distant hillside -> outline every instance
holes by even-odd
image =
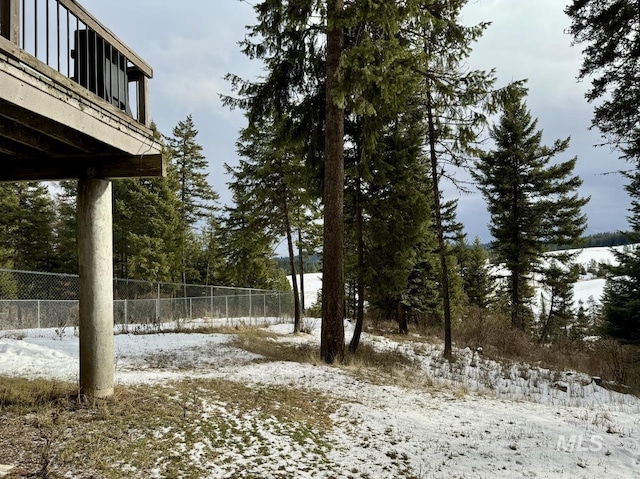
[[[599,247],[605,247],[622,246],[630,244],[627,232],[621,232],[609,232],[597,233],[585,236],[583,238],[585,242],[584,248]],[[547,249],[549,251],[571,249],[566,246],[550,245]],[[487,250],[491,250],[491,243],[482,244]]]
[[[586,236],[585,239],[586,243],[585,247],[607,247],[625,245],[629,245],[628,232],[606,232],[604,233],[598,233]]]

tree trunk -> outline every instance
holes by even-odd
[[[554,313],[554,307],[555,297],[554,290],[552,287],[551,292],[551,296],[549,312],[548,313],[540,335],[539,342],[541,344],[545,342],[547,338],[551,328],[552,317]]]
[[[189,319],[189,311],[187,299],[187,293],[186,270],[186,231],[187,230],[183,231],[182,254],[182,276],[181,274],[183,293],[184,311],[184,315],[185,319]]]
[[[298,246],[299,258],[300,292],[300,301],[301,313],[304,318],[305,315],[305,308],[306,310],[304,291],[304,264],[303,255],[302,234],[300,226],[298,229],[298,240],[299,248]]]
[[[338,72],[343,46],[343,28],[337,23],[343,8],[343,0],[327,0],[328,29],[327,34],[326,120],[325,135],[323,259],[322,316],[322,324],[320,354],[323,361],[330,363],[344,358],[344,249],[344,229],[343,212],[344,190],[344,111],[334,102],[333,93],[339,85]]]
[[[358,347],[363,327],[364,315],[364,250],[363,227],[363,211],[361,197],[361,172],[358,173],[356,197],[357,204],[356,208],[357,220],[358,252],[358,261],[356,293],[356,320],[353,335],[348,349],[354,354]]]
[[[512,273],[511,303],[512,301],[511,310],[511,320],[513,328],[525,331],[525,323],[522,308],[521,294],[520,290],[521,282],[520,270],[517,267]]]
[[[429,145],[429,150],[432,178],[433,199],[435,223],[441,269],[441,291],[443,299],[444,321],[445,336],[444,341],[444,357],[448,360],[452,360],[451,313],[449,275],[446,253],[446,246],[444,238],[444,229],[442,221],[438,175],[438,160],[436,150],[436,134],[431,93],[427,91],[427,113]]]
[[[282,187],[283,200],[282,202],[285,230],[286,234],[291,272],[292,285],[294,300],[294,333],[297,333],[301,331],[300,309],[299,292],[298,291],[293,242],[293,238],[289,216],[286,187]]]
[[[520,285],[521,273],[520,269],[521,261],[520,255],[518,255],[517,266],[511,270],[511,279],[512,283],[511,296],[511,317],[512,327],[524,331],[524,318],[522,317],[521,304],[521,298]],[[519,219],[519,209],[518,204],[519,192],[519,185],[515,184],[512,187],[512,209],[511,213],[517,222]],[[519,245],[519,237],[518,232],[514,230],[512,238],[513,245],[516,246],[516,250],[520,252]]]
[[[408,325],[405,306],[399,301],[397,308],[397,317],[399,332],[400,334],[407,335],[408,333]]]

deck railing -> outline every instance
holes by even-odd
[[[96,19],[75,0],[0,0],[0,51],[50,78],[52,70],[83,87],[144,125],[149,126],[148,107],[148,79],[152,77],[152,68]]]

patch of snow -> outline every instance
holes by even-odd
[[[227,404],[203,404],[201,417],[192,424],[195,433],[213,415],[225,421],[229,430],[214,443],[205,437],[187,448],[184,433],[164,427],[155,432],[159,438],[172,437],[175,452],[208,471],[209,477],[285,477],[318,478],[475,477],[640,478],[640,399],[606,390],[584,375],[573,372],[555,372],[525,365],[503,366],[468,349],[456,351],[457,363],[443,361],[441,346],[415,341],[402,343],[364,333],[362,340],[377,349],[397,351],[414,360],[413,386],[368,382],[342,368],[289,362],[253,361],[257,356],[232,346],[233,334],[172,334],[116,335],[116,379],[121,383],[132,384],[200,377],[218,377],[257,387],[266,385],[309,390],[333,399],[339,407],[331,417],[335,425],[330,433],[296,441],[298,425],[279,424],[275,418],[266,420],[250,412],[238,416]],[[78,373],[77,337],[69,335],[60,338],[52,331],[20,339],[0,338],[0,374],[27,377],[41,376],[75,381]],[[276,324],[268,329],[283,341],[308,342],[316,346],[320,338],[318,326],[308,334],[293,335],[291,324]],[[147,472],[152,477],[160,477],[160,469]]]
[[[318,272],[319,273],[304,273],[304,296],[305,308],[308,308],[314,305],[317,301],[317,296],[322,287],[322,273]],[[292,280],[290,274],[287,278],[292,285]],[[298,277],[298,287],[300,287],[299,276]]]

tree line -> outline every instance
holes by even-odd
[[[577,193],[582,180],[573,173],[577,158],[565,158],[569,137],[546,145],[526,102],[526,81],[497,86],[494,72],[469,69],[467,62],[472,47],[489,24],[465,26],[460,13],[468,0],[424,0],[357,2],[338,0],[264,0],[255,4],[256,20],[241,43],[242,53],[263,64],[264,75],[255,81],[228,74],[234,93],[222,102],[245,113],[246,123],[237,141],[239,164],[226,166],[234,204],[220,209],[203,171],[206,166],[191,117],[180,123],[164,141],[170,174],[165,179],[114,181],[114,261],[116,273],[124,277],[273,288],[288,286],[272,258],[276,243],[285,238],[290,272],[304,272],[304,257],[321,254],[323,275],[321,356],[326,362],[341,361],[345,354],[344,317],[353,318],[356,330],[347,347],[357,350],[365,317],[394,321],[402,334],[414,324],[441,326],[447,359],[452,356],[452,327],[477,310],[482,315],[505,315],[512,328],[533,334],[542,342],[553,340],[575,320],[572,285],[580,274],[573,255],[565,250],[543,261],[543,253],[553,245],[582,247],[586,220],[581,208],[589,201]],[[565,10],[572,20],[571,32],[577,43],[587,43],[582,76],[596,75],[588,100],[606,99],[596,110],[594,123],[631,163],[628,191],[632,198],[630,242],[640,240],[638,116],[638,67],[638,53],[627,40],[638,36],[632,2],[576,0]],[[73,184],[64,182],[53,206],[45,201],[41,184],[2,186],[1,197],[0,261],[15,268],[55,270],[75,268]],[[611,268],[602,310],[609,333],[638,342],[638,250],[619,253],[620,267]],[[462,172],[470,173],[486,200],[491,217],[492,259],[503,266],[490,275],[486,251],[477,239],[470,244],[456,218],[456,200],[444,196],[443,183],[450,182],[463,192],[468,188]],[[550,299],[537,318],[532,313],[533,277],[542,281]],[[302,312],[298,280],[292,273],[296,331],[300,331]],[[34,209],[27,222],[12,212],[26,207]],[[606,32],[621,32],[617,44]],[[49,247],[57,254],[40,254]],[[611,98],[604,93],[619,87]]]
[[[163,145],[163,154],[168,166],[167,178],[113,180],[113,217],[114,275],[120,278],[167,282],[289,290],[284,272],[278,268],[272,252],[276,242],[268,238],[247,234],[237,221],[235,208],[218,206],[218,196],[207,180],[207,161],[197,140],[197,131],[192,116],[177,123],[170,136],[155,135]],[[50,189],[43,183],[0,184],[0,268],[76,274],[78,267],[76,208],[77,181],[63,181]]]
[[[577,159],[564,157],[571,141],[568,137],[543,146],[542,135],[526,105],[526,84],[523,80],[497,87],[494,72],[469,69],[467,62],[472,46],[489,24],[465,26],[460,17],[467,0],[384,2],[356,2],[340,0],[265,0],[255,4],[256,20],[241,43],[242,53],[263,65],[264,75],[255,81],[228,74],[234,94],[223,98],[228,107],[241,109],[247,118],[238,149],[244,161],[229,172],[239,181],[231,182],[236,193],[258,217],[254,220],[278,228],[287,239],[293,273],[294,231],[313,225],[321,210],[323,275],[321,356],[327,363],[343,359],[345,346],[343,319],[352,315],[356,328],[348,348],[356,351],[365,315],[393,320],[405,334],[410,323],[434,322],[442,325],[445,342],[444,355],[451,358],[451,325],[462,319],[471,305],[485,309],[497,301],[500,311],[507,311],[513,328],[535,333],[542,342],[549,340],[572,314],[573,284],[580,273],[573,254],[565,250],[542,262],[542,253],[554,245],[572,248],[582,246],[586,220],[581,208],[590,200],[577,194],[582,181],[573,172]],[[633,38],[637,19],[632,3],[577,0],[565,11],[575,22],[571,30],[577,42],[594,40],[594,33],[579,30],[588,27],[605,33],[614,24],[620,45],[609,41],[599,66],[587,54],[583,76],[610,68],[595,84],[590,100],[602,96],[610,84],[628,86],[621,94],[636,92],[638,69],[630,68],[621,82],[616,61],[626,54],[637,60],[637,51],[627,39]],[[487,278],[479,245],[468,246],[455,217],[456,198],[444,198],[442,184],[448,181],[465,191],[462,170],[470,172],[485,197],[491,217],[492,253],[505,271],[497,278]],[[621,101],[597,112],[595,123],[628,158],[637,158],[637,111]],[[540,278],[551,298],[541,318],[532,317],[532,278]],[[493,114],[499,120],[488,128],[492,149],[483,147],[484,132]],[[637,176],[631,176],[630,194],[637,196]],[[620,281],[617,269],[609,279],[609,289]],[[630,288],[626,287],[624,304],[629,305]],[[627,268],[623,274],[638,277]]]

